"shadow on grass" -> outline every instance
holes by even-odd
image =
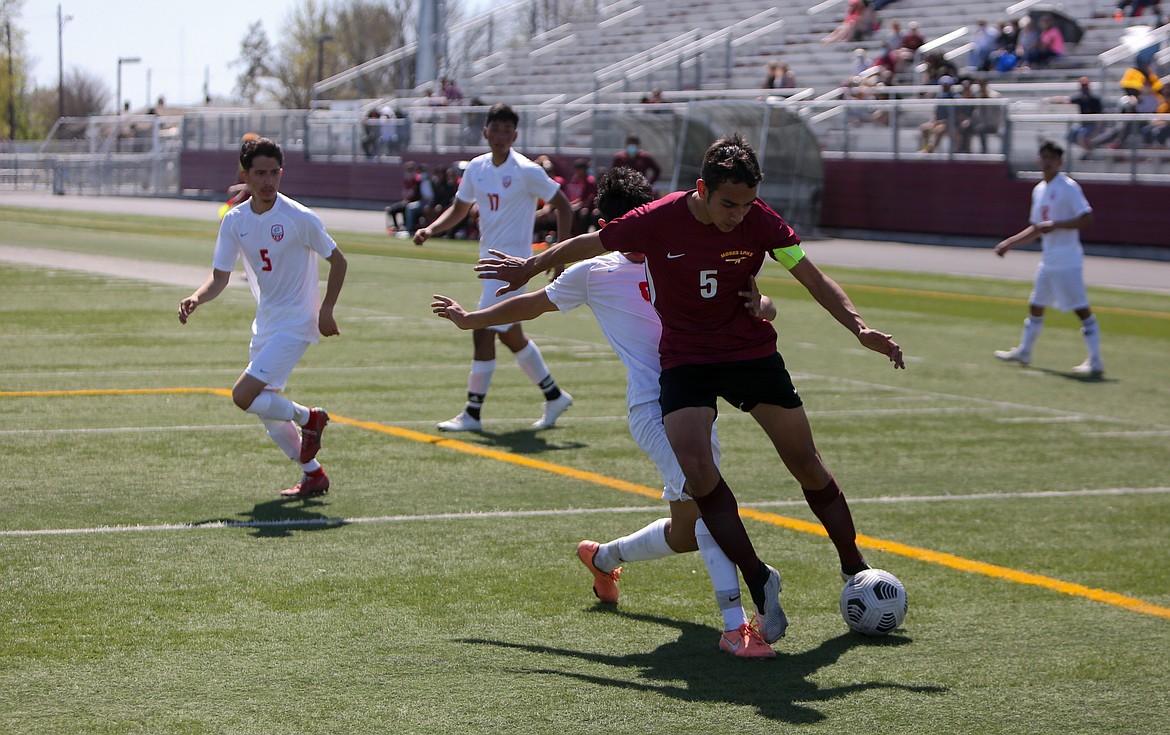
[[[555,429],[547,430],[526,429],[506,432],[479,431],[473,435],[481,439],[483,444],[519,455],[528,455],[548,452],[586,448],[589,445],[576,441],[569,441],[561,442],[549,441],[550,431],[555,432]]]
[[[1060,370],[1031,366],[1029,369],[1048,375],[1081,383],[1095,384],[1118,383],[1118,379],[1111,379],[1107,378],[1103,375],[1094,376],[1080,375],[1075,374],[1067,370]]]
[[[859,646],[897,647],[912,643],[910,638],[897,635],[870,639],[850,632],[827,640],[816,648],[802,653],[789,654],[779,651],[777,658],[769,661],[742,661],[716,651],[717,636],[711,627],[649,615],[628,613],[600,606],[595,610],[609,612],[633,620],[678,628],[680,637],[651,651],[617,655],[563,649],[547,646],[472,638],[458,639],[461,643],[493,646],[566,657],[591,663],[634,670],[632,678],[614,678],[554,669],[528,668],[521,670],[536,674],[561,676],[596,685],[635,690],[672,697],[688,703],[720,703],[751,706],[767,719],[796,724],[819,723],[827,718],[814,704],[841,698],[853,693],[874,689],[886,689],[928,694],[946,692],[947,688],[936,686],[915,686],[883,681],[858,682],[840,686],[823,688],[810,680],[817,671],[836,662],[846,651]]]
[[[250,528],[254,529],[252,535],[257,538],[288,538],[296,531],[314,531],[332,529],[346,525],[345,519],[331,518],[313,509],[325,506],[318,498],[306,499],[288,498],[284,497],[256,504],[252,510],[240,513],[238,518],[199,520],[192,525],[224,524],[228,526]]]

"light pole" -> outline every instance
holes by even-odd
[[[116,114],[120,116],[122,112],[123,103],[122,98],[122,68],[123,64],[132,64],[141,62],[141,57],[119,57],[117,61],[117,95],[116,106],[117,110]]]
[[[63,43],[62,41],[64,25],[73,18],[72,14],[63,14],[61,4],[58,4],[57,13],[58,47],[58,112],[59,118],[64,116],[63,70]]]
[[[333,40],[333,36],[328,34],[322,34],[317,37],[318,52],[317,57],[317,75],[313,85],[311,97],[314,101],[316,98],[316,84],[322,80],[323,76],[323,50],[325,42]]]

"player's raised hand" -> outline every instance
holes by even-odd
[[[858,338],[863,346],[888,357],[896,369],[905,369],[901,347],[892,339],[892,335],[883,333],[873,329],[865,328],[858,334]]]
[[[431,305],[432,311],[438,316],[449,320],[461,329],[465,329],[467,312],[460,304],[453,299],[440,294],[433,294],[432,298],[434,299]]]
[[[489,249],[488,253],[493,257],[481,258],[474,268],[480,279],[505,281],[506,285],[499,288],[496,292],[497,296],[517,290],[528,282],[534,274],[526,259],[510,256],[498,250]]]

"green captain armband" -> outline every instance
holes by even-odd
[[[772,249],[771,254],[773,258],[789,270],[793,268],[805,257],[805,253],[799,243],[783,248]]]

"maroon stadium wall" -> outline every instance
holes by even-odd
[[[826,228],[1001,238],[1021,230],[1027,222],[1033,182],[1011,178],[1007,164],[966,162],[826,160],[821,225]],[[1164,214],[1170,186],[1081,182],[1096,215],[1095,225],[1082,235],[1085,242],[1170,248]],[[287,153],[282,190],[291,197],[310,200],[349,200],[381,205],[401,198],[401,164],[373,161],[306,161],[299,152]],[[182,189],[222,193],[235,181],[236,155],[233,151],[185,150],[180,155],[180,184]],[[412,159],[432,167],[452,164],[451,156],[421,153]],[[557,161],[567,173],[572,162]]]

